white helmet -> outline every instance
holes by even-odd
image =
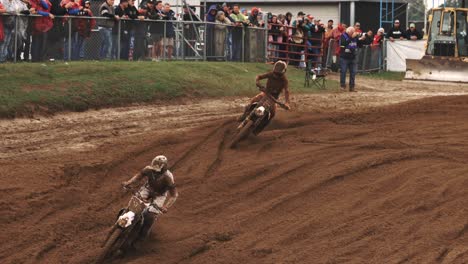
[[[273,67],[273,71],[274,73],[283,74],[286,72],[287,68],[287,63],[283,61],[280,60],[276,62]]]
[[[158,172],[160,172],[167,167],[167,163],[168,163],[167,157],[166,157],[162,155],[157,155],[152,161],[150,167]]]

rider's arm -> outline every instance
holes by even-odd
[[[122,184],[125,186],[129,186],[136,182],[139,182],[143,177],[143,173],[141,172],[139,172],[132,177],[132,178]]]
[[[167,171],[166,183],[169,188],[168,189],[168,195],[164,202],[163,206],[162,207],[163,211],[167,211],[175,202],[178,196],[178,193],[175,185],[174,178],[171,172],[169,171]]]
[[[260,88],[261,87],[263,87],[260,82],[260,80],[268,78],[268,74],[270,73],[264,73],[266,74],[257,75],[256,78],[256,86]]]
[[[170,208],[175,202],[178,197],[178,193],[176,187],[174,186],[173,188],[169,189],[167,198],[166,199],[164,202],[163,207],[166,210]]]

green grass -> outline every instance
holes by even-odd
[[[377,79],[384,80],[388,80],[401,81],[404,79],[405,75],[405,73],[403,72],[389,72],[383,71],[381,72],[365,74],[361,75],[362,76]]]
[[[82,111],[93,108],[120,106],[136,103],[147,103],[161,101],[169,101],[180,97],[201,98],[210,98],[226,96],[250,96],[257,92],[254,81],[256,75],[270,70],[272,66],[264,64],[211,62],[75,62],[67,64],[63,63],[37,64],[8,64],[0,65],[0,117],[10,117],[29,116],[35,113],[53,113],[61,111]],[[290,81],[290,87],[293,93],[304,92],[320,92],[315,87],[303,88],[304,72],[290,67],[288,74]],[[328,81],[328,89],[337,89],[339,83],[332,81]]]

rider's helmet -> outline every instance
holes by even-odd
[[[273,67],[273,72],[276,74],[281,74],[281,75],[285,73],[287,69],[287,65],[286,62],[280,60],[276,62]]]
[[[168,158],[163,155],[157,155],[152,161],[150,167],[155,170],[155,171],[160,172],[166,169],[167,167],[168,160],[166,159]]]

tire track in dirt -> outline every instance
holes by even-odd
[[[172,210],[159,220],[149,241],[137,251],[113,263],[328,263],[338,262],[355,263],[396,263],[404,261],[412,263],[467,263],[466,246],[468,242],[466,201],[468,197],[468,167],[464,161],[468,155],[468,136],[467,131],[468,97],[449,97],[428,99],[369,111],[353,113],[279,113],[271,126],[259,136],[247,139],[235,150],[228,149],[225,143],[232,134],[235,125],[232,120],[213,121],[205,127],[179,131],[166,136],[154,131],[117,139],[88,152],[78,151],[65,156],[61,154],[37,157],[28,156],[0,161],[0,193],[5,197],[0,204],[5,213],[1,218],[5,231],[0,234],[0,239],[7,242],[0,247],[1,263],[88,263],[96,256],[98,248],[119,208],[128,202],[129,194],[120,192],[120,183],[148,164],[153,156],[162,153],[169,157],[181,196]]]

